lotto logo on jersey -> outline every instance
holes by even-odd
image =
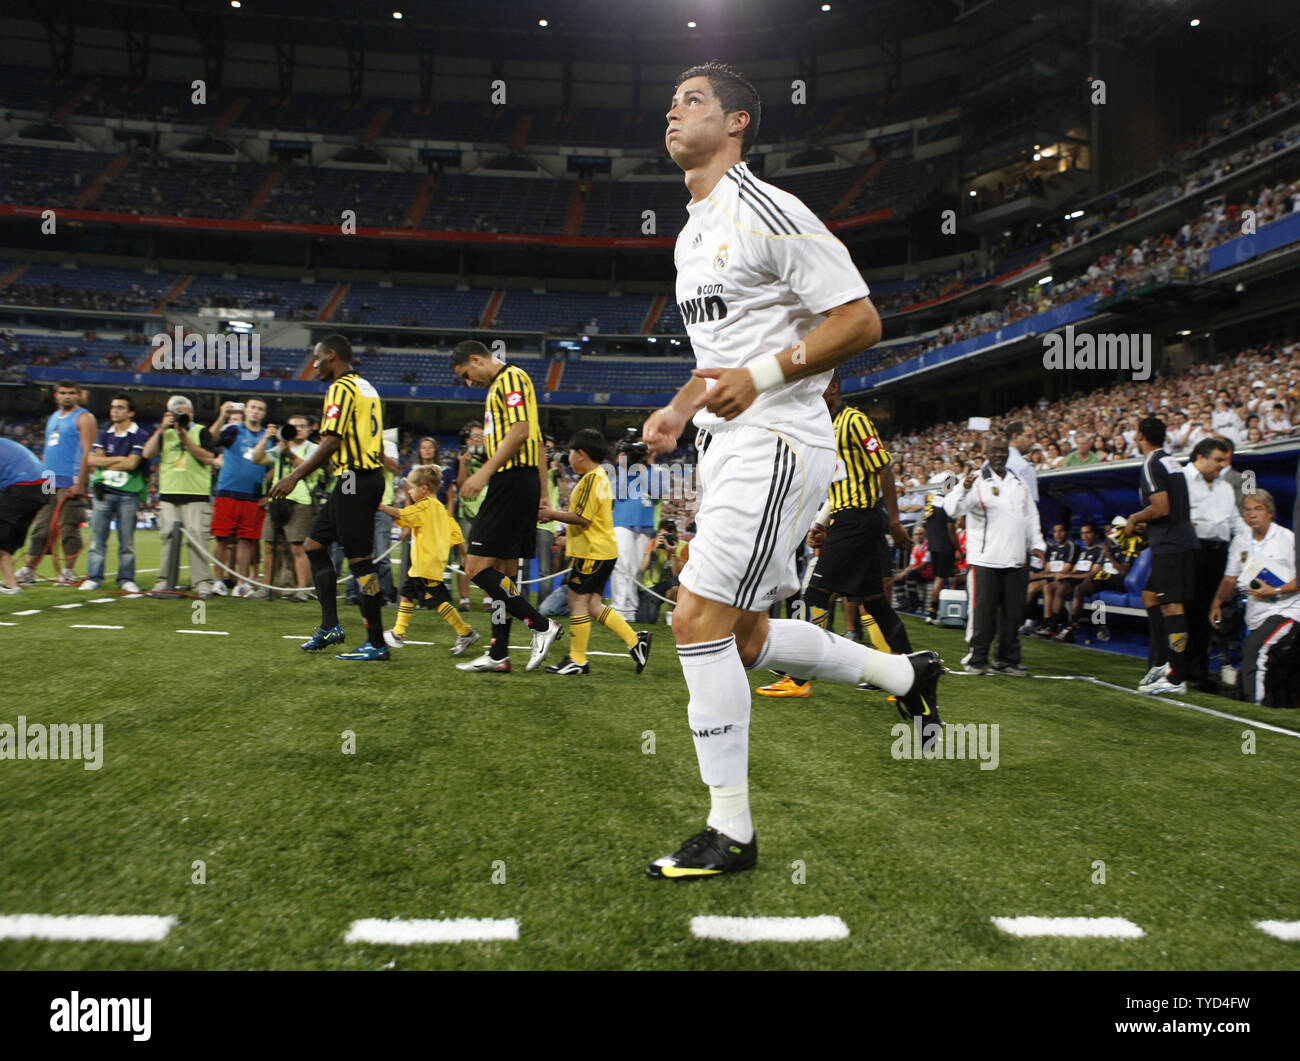
[[[505,404],[509,407],[513,408],[522,405],[524,400],[522,393],[518,391],[511,391],[505,397]]]
[[[329,420],[337,419],[341,412],[341,406],[336,403],[329,405],[326,410],[326,419]]]
[[[877,452],[880,448],[880,443],[878,439],[873,436],[863,440],[862,445],[865,451],[870,454]]]

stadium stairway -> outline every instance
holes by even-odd
[[[667,295],[660,295],[655,297],[650,310],[647,314],[641,328],[641,334],[648,334],[653,331],[659,320],[667,301]]]
[[[580,234],[588,196],[589,196],[592,182],[589,178],[575,181],[563,230],[563,235],[575,236]],[[583,187],[587,187],[587,195],[582,194]]]
[[[211,136],[220,136],[237,120],[249,103],[249,98],[241,97],[232,101],[225,109],[213,125],[210,131]]]
[[[361,137],[360,142],[365,145],[372,145],[381,134],[391,119],[393,112],[391,107],[381,107],[372,117]]]
[[[560,383],[562,379],[565,362],[560,360],[552,361],[548,372],[545,387],[545,392],[553,392],[559,389]]]
[[[171,288],[151,311],[154,315],[163,313],[168,302],[179,298],[196,278],[196,274],[189,274],[179,278]]]
[[[879,158],[849,188],[836,203],[829,213],[830,218],[837,217],[844,213],[857,198],[862,189],[871,184],[886,164],[885,160]]]
[[[340,282],[335,288],[322,308],[316,320],[324,322],[331,320],[339,305],[346,296],[351,286],[349,282]]]
[[[267,175],[254,193],[252,197],[240,216],[240,220],[252,220],[270,196],[273,190],[284,180],[289,167],[286,162],[273,168]]]
[[[13,283],[29,270],[30,266],[28,263],[17,263],[9,268],[3,275],[0,275],[0,289],[4,288]]]
[[[106,184],[122,172],[130,162],[133,156],[128,151],[113,157],[91,183],[77,198],[74,204],[75,208],[84,208],[90,205],[101,195]]]
[[[500,288],[492,292],[479,323],[479,328],[489,328],[493,319],[497,316],[504,301],[506,292]]]
[[[430,173],[425,176],[412,201],[406,217],[405,222],[407,228],[418,228],[434,196],[438,182],[438,174]]]
[[[63,103],[51,116],[51,123],[56,124],[64,122],[90,95],[89,89],[83,86]]]

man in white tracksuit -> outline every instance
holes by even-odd
[[[1007,468],[1009,446],[1003,439],[990,442],[987,464],[977,472],[972,472],[945,497],[943,507],[954,519],[965,515],[967,559],[970,566],[967,641],[971,651],[963,662],[966,673],[987,674],[989,650],[997,633],[997,652],[992,672],[1025,677],[1028,672],[1020,665],[1021,653],[1018,632],[1024,616],[1029,553],[1045,556],[1038,512],[1027,483]]]

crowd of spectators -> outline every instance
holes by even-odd
[[[1300,344],[1279,342],[1245,349],[1222,361],[1194,363],[1185,373],[1142,381],[1129,380],[1055,401],[1041,398],[1033,406],[1021,406],[991,418],[991,432],[971,430],[965,423],[951,421],[888,439],[887,445],[899,465],[897,482],[911,494],[950,473],[960,476],[983,462],[987,439],[999,435],[1010,422],[1021,420],[1035,442],[1023,455],[1042,471],[1137,457],[1136,426],[1146,416],[1158,416],[1168,424],[1168,451],[1185,457],[1200,440],[1214,435],[1228,438],[1238,449],[1293,438],[1300,432]]]

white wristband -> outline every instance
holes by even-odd
[[[756,391],[760,394],[780,386],[784,384],[786,380],[778,359],[777,355],[769,355],[746,366],[751,376]]]

